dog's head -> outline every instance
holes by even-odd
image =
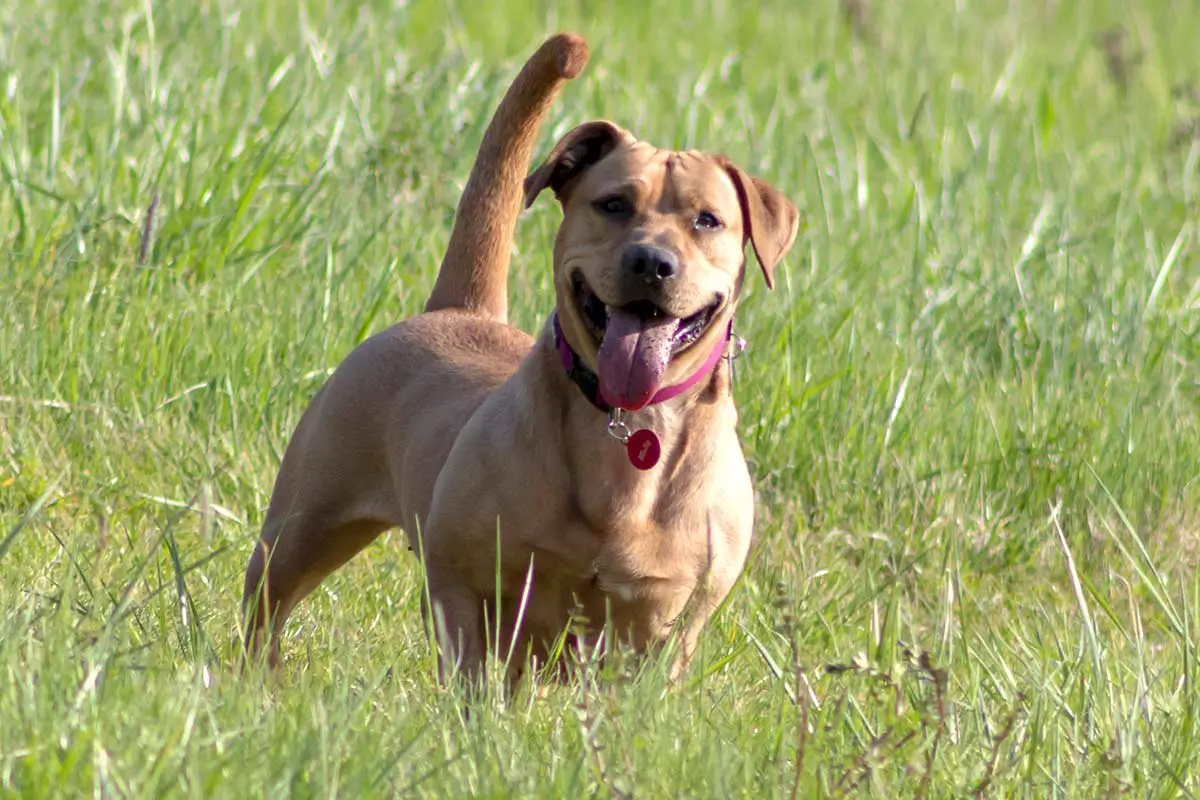
[[[600,378],[602,393],[611,406],[639,409],[661,388],[687,379],[724,339],[745,277],[745,244],[751,242],[768,287],[772,286],[774,269],[795,239],[799,223],[796,208],[774,188],[748,175],[722,157],[700,153],[659,150],[605,120],[581,124],[559,141],[546,161],[524,182],[527,206],[548,186],[556,193],[564,212],[554,249],[554,277],[560,323],[570,345]]]

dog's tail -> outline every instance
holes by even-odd
[[[528,171],[536,135],[562,85],[579,74],[589,59],[588,43],[580,36],[563,32],[548,39],[526,63],[503,98],[486,131],[458,208],[451,236],[434,288],[424,310],[460,308],[502,321],[507,321],[507,282],[511,243],[523,200],[523,182]]]

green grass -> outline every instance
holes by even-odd
[[[1200,794],[1200,621],[1200,105],[1199,6],[1192,2],[873,2],[861,31],[838,3],[498,3],[485,15],[466,4],[24,0],[0,8],[0,793],[15,796],[366,796],[871,796],[1176,797]],[[720,150],[788,192],[804,213],[803,231],[771,294],[754,279],[738,324],[751,343],[736,384],[745,444],[759,491],[757,544],[745,576],[707,632],[687,680],[671,688],[662,662],[611,666],[535,698],[527,686],[506,704],[482,699],[463,722],[456,693],[438,689],[419,614],[420,574],[395,533],[325,583],[292,618],[280,682],[232,670],[241,578],[288,435],[321,379],[363,338],[422,306],[483,126],[520,60],[557,27],[587,34],[594,60],[558,103],[541,145],[583,119],[607,116],[660,145]],[[551,309],[549,246],[559,212],[541,201],[521,222],[511,288],[515,324],[533,330]],[[141,261],[148,208],[156,211]]]

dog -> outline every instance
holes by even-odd
[[[400,526],[421,561],[442,681],[460,672],[478,679],[490,651],[521,654],[520,664],[545,664],[557,642],[588,649],[618,641],[642,654],[675,638],[674,672],[686,667],[704,625],[744,569],[755,514],[752,483],[736,431],[737,414],[731,390],[732,323],[746,275],[746,245],[752,248],[767,284],[798,233],[798,211],[780,192],[717,155],[656,149],[609,121],[589,121],[566,133],[539,167],[528,173],[537,133],[562,85],[579,74],[590,58],[586,41],[571,33],[550,37],[523,67],[489,123],[459,205],[448,247],[425,311],[363,342],[340,365],[310,403],[285,451],[259,542],[246,570],[243,601],[246,653],[279,665],[279,636],[296,603],[385,530]],[[554,311],[535,339],[507,324],[507,277],[511,243],[519,213],[549,188],[564,214],[553,249]]]

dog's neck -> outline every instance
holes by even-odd
[[[589,402],[601,412],[610,413],[615,409],[603,398],[598,375],[586,366],[567,340],[559,323],[557,309],[550,318],[555,348],[567,376]],[[735,343],[731,319],[727,327],[725,337],[716,344],[707,358],[694,373],[682,381],[658,390],[645,406],[657,405],[684,394],[710,376],[727,353],[730,345]]]
[[[636,468],[624,441],[615,429],[613,415],[592,401],[565,369],[555,336],[554,318],[546,322],[525,367],[538,375],[530,383],[552,390],[539,405],[541,420],[560,419],[550,436],[561,437],[561,448],[567,459],[562,468],[576,480],[590,485],[611,486],[616,494],[653,490],[648,497],[653,498],[657,489],[678,475],[696,475],[704,473],[678,469],[681,460],[709,460],[736,440],[737,412],[732,400],[730,369],[723,340],[713,367],[703,370],[699,379],[675,396],[640,410],[623,414],[626,433],[632,435],[645,428],[659,439],[661,457],[653,468]]]
[[[736,432],[737,412],[732,396],[730,366],[722,357],[705,378],[674,398],[624,415],[629,434],[645,429],[653,432],[660,442],[660,458],[650,470],[636,467],[627,448],[610,425],[613,417],[597,408],[568,376],[556,347],[553,322],[548,318],[523,366],[526,401],[515,408],[525,417],[517,427],[530,437],[530,447],[547,459],[546,473],[562,483],[564,493],[573,499],[574,514],[597,531],[659,533],[664,520],[685,519],[692,500],[708,491],[715,472],[695,465],[735,463],[741,454]]]

